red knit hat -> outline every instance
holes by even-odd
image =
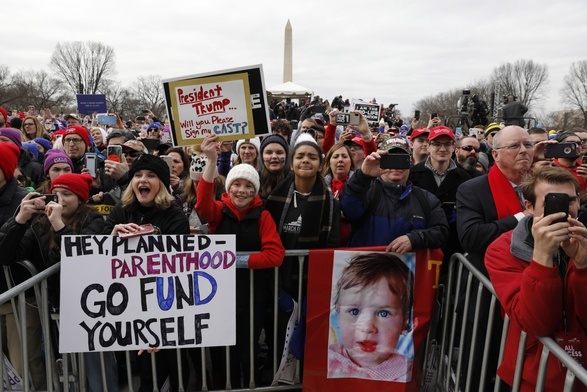
[[[0,114],[2,114],[4,118],[6,124],[9,124],[9,121],[7,111],[2,107],[0,107]]]
[[[88,200],[90,193],[90,189],[92,185],[93,179],[90,175],[85,173],[81,174],[71,173],[68,173],[61,175],[52,181],[51,192],[56,188],[61,188],[69,190],[78,196],[84,203]]]
[[[86,148],[90,147],[90,140],[89,133],[87,129],[81,126],[77,125],[72,125],[67,128],[64,135],[63,134],[63,139],[65,139],[68,135],[72,134],[76,134],[80,136],[84,141]]]
[[[20,153],[20,150],[15,144],[7,142],[0,142],[0,157],[2,157],[0,160],[0,171],[1,169],[6,180],[6,181],[10,181],[14,176],[14,171],[17,166]]]

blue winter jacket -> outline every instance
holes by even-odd
[[[429,208],[425,209],[420,204],[419,199],[414,193],[413,185],[408,181],[407,186],[383,182],[380,176],[376,179],[366,175],[360,169],[346,182],[340,201],[342,211],[351,224],[351,236],[348,246],[364,246],[387,245],[399,236],[407,235],[411,242],[414,249],[439,248],[447,241],[449,232],[448,225],[444,211],[438,198],[428,191],[418,188],[423,200],[427,201]]]

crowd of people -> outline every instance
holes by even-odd
[[[31,275],[15,262],[28,258],[39,271],[60,261],[61,236],[72,234],[128,235],[149,222],[158,234],[236,234],[236,250],[252,254],[237,257],[237,320],[239,329],[231,357],[232,387],[246,386],[250,359],[259,357],[249,349],[249,288],[247,269],[255,269],[253,336],[259,339],[272,314],[272,275],[268,269],[279,266],[279,304],[282,312],[298,294],[292,278],[296,273],[295,261],[285,257],[285,250],[379,246],[399,256],[417,249],[442,248],[445,263],[454,252],[466,252],[473,265],[490,278],[503,308],[512,320],[509,330],[530,332],[525,357],[535,365],[541,355],[534,337],[568,333],[587,343],[582,292],[587,274],[587,235],[581,207],[587,198],[587,129],[556,131],[495,123],[477,126],[458,136],[436,116],[425,124],[414,118],[405,123],[387,113],[385,121],[370,124],[361,113],[359,125],[336,125],[334,116],[345,107],[343,97],[336,97],[324,112],[312,110],[321,100],[299,107],[276,103],[272,108],[271,135],[221,142],[217,135],[207,135],[198,146],[172,147],[169,124],[150,113],[125,122],[116,114],[116,125],[103,129],[92,116],[39,114],[32,106],[27,113],[9,112],[0,107],[0,251],[2,265],[10,265],[15,285]],[[38,315],[27,321],[27,346],[32,379],[37,390],[45,386]],[[5,351],[18,372],[22,372],[20,346],[11,306],[4,304],[0,309],[5,325]],[[567,193],[570,211],[544,216],[546,194]],[[99,357],[87,357],[88,386],[91,391],[103,390]],[[170,365],[175,359],[163,353],[158,354],[161,384],[169,374],[173,390],[178,386],[177,372]],[[507,352],[498,373],[505,382],[512,385],[517,345]],[[104,357],[109,390],[118,390],[117,360],[114,354]],[[564,373],[551,359],[546,383],[556,389],[564,383]],[[142,365],[141,390],[153,389],[149,361]],[[524,367],[523,390],[534,387],[536,366]],[[50,307],[59,310],[59,281],[50,284]],[[0,278],[0,290],[6,291],[6,282]],[[555,144],[573,148],[552,149]],[[32,294],[27,303],[34,309]]]

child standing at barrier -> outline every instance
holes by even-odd
[[[408,358],[396,352],[396,348],[400,335],[409,329],[413,295],[413,275],[409,268],[396,255],[388,253],[371,253],[358,256],[346,265],[338,282],[334,305],[337,316],[340,335],[340,342],[330,344],[329,349],[328,378],[343,378],[348,377],[401,382],[410,382],[412,363]]]
[[[250,366],[249,337],[250,333],[249,326],[250,291],[249,272],[246,268],[259,270],[254,273],[254,305],[253,336],[256,342],[260,336],[265,308],[265,303],[268,299],[267,290],[270,268],[280,266],[285,253],[274,222],[268,211],[264,210],[259,193],[260,182],[258,173],[252,166],[244,163],[234,166],[226,177],[226,191],[218,202],[214,197],[214,186],[219,149],[217,135],[212,135],[205,138],[201,146],[202,151],[209,159],[197,188],[197,197],[196,210],[208,223],[210,232],[216,234],[236,234],[236,251],[260,252],[254,254],[237,256],[236,292],[237,296],[236,307],[237,334],[236,345],[232,350],[233,388],[241,384],[241,370],[245,387],[249,385],[247,376]]]

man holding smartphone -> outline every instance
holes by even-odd
[[[578,159],[580,155],[581,147],[581,138],[573,132],[563,131],[556,136],[555,140],[560,143],[575,143],[576,149],[570,151],[575,153],[571,155],[559,154],[562,156],[553,155],[555,158],[553,162],[554,164],[567,170],[576,177],[579,183],[581,196],[585,195],[587,188],[587,170]]]
[[[342,211],[351,224],[351,237],[348,246],[366,246],[387,245],[387,251],[403,254],[415,249],[440,248],[448,238],[448,226],[445,214],[437,197],[409,182],[410,149],[406,138],[395,137],[385,141],[383,148],[366,156],[361,167],[347,181],[340,199]],[[382,158],[387,155],[396,155],[388,162],[382,162]]]
[[[570,172],[558,167],[547,167],[537,170],[522,183],[526,208],[530,215],[523,218],[514,229],[503,234],[488,247],[485,258],[485,263],[497,297],[510,320],[504,355],[497,374],[512,387],[521,330],[528,333],[523,362],[521,390],[535,390],[542,348],[535,336],[548,336],[556,340],[571,356],[578,358],[578,352],[583,360],[587,349],[587,332],[581,320],[587,319],[587,228],[576,219],[579,208],[579,185],[577,180]],[[566,371],[557,360],[551,357],[546,371],[545,390],[563,390]],[[558,200],[568,205],[558,205],[560,211],[568,209],[568,214],[549,207],[549,202]],[[551,209],[553,214],[544,215]]]

